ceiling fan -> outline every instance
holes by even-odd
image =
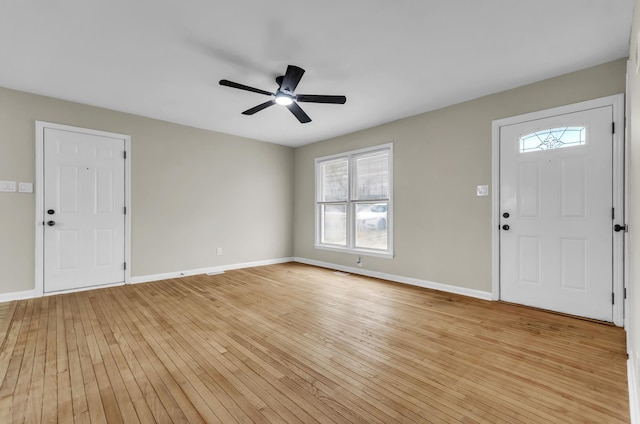
[[[241,113],[248,115],[252,115],[272,105],[277,104],[286,106],[301,123],[306,123],[311,122],[311,119],[296,102],[324,103],[335,104],[343,104],[347,101],[345,96],[329,95],[316,95],[302,94],[296,95],[294,92],[303,75],[305,70],[299,67],[292,65],[288,65],[285,75],[276,77],[276,82],[279,88],[274,93],[223,79],[219,81],[220,85],[226,86],[274,97],[275,98],[247,110]]]

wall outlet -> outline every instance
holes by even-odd
[[[20,182],[18,186],[18,191],[22,193],[32,193],[33,191],[33,183],[28,183]]]
[[[218,247],[216,251],[216,254],[219,256],[223,255],[223,249],[220,247]]]

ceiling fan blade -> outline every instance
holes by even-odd
[[[224,79],[223,79],[219,81],[220,86],[221,85],[226,86],[243,90],[254,92],[260,94],[268,95],[270,96],[274,94],[272,93],[267,91],[252,87],[237,83]]]
[[[281,83],[280,90],[292,94],[295,90],[303,75],[305,70],[299,67],[292,65],[288,65],[287,70]]]
[[[287,107],[295,116],[300,122],[301,123],[306,123],[311,122],[311,118],[303,111],[297,103],[293,102],[293,103],[287,106]]]
[[[249,109],[241,113],[247,115],[252,115],[262,110],[275,104],[275,100],[271,100],[266,102]]]
[[[347,101],[345,96],[329,95],[312,95],[302,94],[296,96],[296,100],[300,102],[324,103],[337,104],[343,104]]]

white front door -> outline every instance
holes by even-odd
[[[500,296],[502,300],[610,322],[613,318],[612,296],[613,292],[613,164],[612,105],[512,124],[500,127]]]
[[[44,219],[43,266],[43,291],[46,293],[125,282],[125,139],[76,130],[45,127],[43,137],[43,215]]]

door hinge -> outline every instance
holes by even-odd
[[[127,208],[125,205],[123,208],[123,214],[125,214],[126,216],[127,212]]]
[[[612,291],[611,298],[612,304],[615,304],[615,295]]]
[[[612,134],[615,134],[615,122],[612,122]]]
[[[627,298],[627,290],[626,286],[623,290],[623,294],[625,301]]]
[[[611,212],[611,216],[612,220],[615,219],[615,208],[612,207]]]
[[[125,150],[123,153],[123,158],[126,159],[127,159],[127,153]]]
[[[123,264],[123,269],[126,270],[127,268],[127,264],[125,261]]]

